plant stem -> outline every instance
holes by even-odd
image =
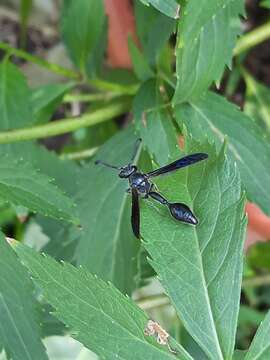
[[[14,55],[27,61],[34,63],[43,67],[50,71],[51,71],[59,75],[72,79],[76,80],[80,80],[81,78],[81,74],[73,70],[65,68],[57,64],[51,63],[42,59],[42,58],[37,57],[30,54],[25,51],[11,47],[11,46],[3,42],[0,42],[0,49],[1,49],[9,53],[9,55]]]
[[[94,148],[87,149],[80,151],[76,152],[64,153],[60,155],[60,158],[64,160],[80,160],[88,158],[94,155],[98,149],[98,147],[94,147]]]
[[[170,304],[170,301],[168,297],[164,294],[159,294],[157,295],[153,295],[148,297],[144,299],[140,299],[136,301],[137,305],[144,310],[148,310],[154,308],[160,307],[161,306],[165,306]]]
[[[22,129],[18,129],[0,132],[0,144],[16,142],[36,139],[49,137],[58,135],[74,131],[81,128],[95,125],[102,122],[109,120],[126,112],[130,109],[130,100],[129,102],[126,97],[125,101],[118,102],[112,103],[97,110],[91,113],[80,116],[82,117],[65,119],[45,124]]]
[[[242,287],[244,288],[249,287],[255,287],[259,286],[268,285],[270,284],[270,275],[268,274],[266,275],[265,275],[253,277],[249,279],[244,279],[242,283]]]
[[[114,98],[122,96],[123,95],[119,93],[109,92],[102,92],[104,93],[76,94],[68,94],[64,96],[63,102],[67,103],[78,102],[84,102],[82,103],[101,101],[106,101],[114,99]]]
[[[236,56],[243,52],[244,52],[257,45],[266,40],[270,37],[270,22],[268,22],[258,27],[246,34],[239,38],[237,42],[233,52],[234,56]]]

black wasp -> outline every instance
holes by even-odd
[[[164,198],[160,193],[154,190],[156,186],[149,180],[153,177],[168,173],[193,164],[209,157],[206,153],[195,153],[179,159],[165,166],[152,171],[145,174],[140,172],[135,165],[132,164],[136,156],[141,140],[142,139],[137,139],[133,155],[130,162],[125,166],[119,167],[108,164],[100,160],[96,160],[95,164],[101,164],[108,167],[119,170],[119,177],[121,178],[128,179],[130,187],[127,191],[132,194],[132,211],[131,220],[133,232],[137,238],[140,238],[140,218],[139,199],[139,195],[145,198],[151,197],[153,199],[157,201],[161,204],[167,206],[172,216],[177,220],[186,223],[194,225],[199,224],[197,219],[188,206],[182,203],[171,203]]]

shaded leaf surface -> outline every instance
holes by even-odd
[[[267,315],[266,315],[264,320],[259,327],[254,338],[246,355],[243,360],[268,360],[270,356],[270,341],[269,337],[270,325],[270,313],[269,311]]]
[[[97,166],[92,162],[81,171],[80,178],[78,182],[78,193],[76,197],[76,201],[79,205],[79,213],[83,229],[79,244],[77,250],[77,259],[79,264],[83,265],[103,279],[112,281],[116,286],[124,292],[129,293],[134,286],[133,278],[135,271],[135,257],[140,243],[133,236],[130,223],[130,206],[131,200],[126,191],[128,187],[128,181],[118,178],[118,172],[113,169],[105,168],[101,165]],[[118,134],[102,146],[94,159],[101,159],[109,163],[122,166],[129,162],[132,154],[136,138],[133,134],[132,128]]]
[[[231,155],[237,163],[241,176],[243,182],[249,199],[259,205],[263,211],[270,214],[270,176],[269,172],[270,150],[270,146],[268,142],[265,138],[262,130],[258,127],[254,121],[236,108],[236,106],[228,102],[218,95],[211,93],[207,93],[201,100],[195,101],[189,104],[180,105],[176,107],[176,112],[177,121],[181,124],[185,124],[191,134],[198,139],[204,139],[215,140],[217,146],[221,146],[225,136],[228,136],[228,149]]]
[[[2,130],[6,130],[16,128],[20,128],[30,124],[33,120],[32,110],[30,104],[31,93],[28,87],[24,76],[18,68],[14,65],[5,60],[0,65],[0,120],[1,118],[0,127]]]
[[[150,64],[154,65],[160,52],[168,39],[173,32],[175,27],[175,20],[168,17],[159,12],[152,7],[145,7],[140,1],[136,1],[134,5],[135,6],[136,28],[139,38],[143,48],[143,51]],[[159,36],[156,36],[158,32]],[[162,32],[159,30],[162,29]]]
[[[163,165],[167,163],[176,152],[177,144],[176,133],[172,122],[167,110],[162,106],[164,105],[160,94],[158,85],[155,80],[149,80],[142,85],[137,94],[134,100],[133,107],[133,112],[135,119],[135,126],[143,141],[143,145],[146,146],[151,156],[153,156],[158,163]]]
[[[44,348],[39,336],[40,332],[37,316],[35,308],[36,305],[34,300],[33,291],[29,277],[25,269],[18,260],[16,255],[5,240],[3,234],[0,232],[0,270],[1,274],[0,279],[0,349],[3,347],[13,360],[35,360],[37,359],[44,360],[48,359]]]
[[[179,35],[176,51],[177,65],[176,71],[177,75],[177,86],[173,100],[175,104],[181,102],[200,96],[206,90],[214,80],[218,84],[222,75],[226,64],[230,66],[233,50],[237,36],[240,32],[240,22],[239,15],[244,13],[244,0],[202,0],[199,7],[197,0],[189,0],[182,10],[178,33]]]
[[[76,219],[75,208],[74,203],[55,186],[47,176],[39,173],[29,164],[25,163],[22,161],[16,161],[10,157],[5,157],[1,159],[0,168],[0,197],[16,205],[22,205],[33,211],[39,212],[44,215],[73,222],[78,223],[78,219]]]
[[[160,360],[175,359],[174,355],[168,352],[167,348],[158,345],[155,339],[145,336],[143,331],[148,319],[145,313],[140,309],[129,299],[119,292],[113,285],[105,283],[82,268],[78,269],[68,264],[61,265],[51,258],[42,256],[27,247],[20,245],[16,245],[16,250],[22,261],[33,275],[44,293],[45,298],[55,309],[55,315],[72,329],[74,337],[90,349],[105,359],[127,359],[132,358],[137,360],[154,359]]]
[[[186,168],[158,182],[159,189],[166,188],[163,193],[171,202],[183,202],[192,208],[199,221],[199,226],[193,227],[177,222],[170,217],[168,210],[162,207],[157,211],[143,201],[142,205],[142,232],[146,248],[152,258],[151,263],[158,275],[164,287],[186,328],[210,359],[229,359],[233,354],[239,304],[242,272],[242,252],[245,224],[243,216],[243,199],[241,195],[241,183],[237,168],[222,153],[217,157],[212,148],[208,146],[191,145],[186,138],[186,153],[205,152],[209,154],[209,160]]]

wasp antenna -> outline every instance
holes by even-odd
[[[101,160],[96,160],[95,163],[95,165],[99,165],[100,164],[107,167],[119,170],[121,170],[121,167],[119,167],[106,163]]]

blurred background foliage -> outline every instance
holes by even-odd
[[[92,165],[86,166],[103,143],[111,139],[101,150],[100,155],[113,163],[127,160],[132,148],[133,136],[127,126],[131,121],[130,115],[126,113],[139,87],[139,82],[148,80],[140,89],[133,104],[135,126],[139,127],[144,141],[150,143],[140,121],[145,106],[162,104],[159,98],[147,98],[147,93],[158,85],[152,77],[154,65],[164,84],[171,84],[170,67],[174,54],[167,41],[172,45],[176,43],[175,35],[171,35],[175,28],[175,20],[164,16],[152,8],[145,11],[142,4],[135,2],[133,15],[131,2],[122,2],[122,13],[117,22],[112,15],[109,22],[102,7],[98,1],[90,21],[97,24],[91,34],[81,27],[80,21],[74,23],[74,17],[80,17],[82,13],[75,1],[61,13],[61,0],[2,0],[0,4],[0,57],[3,61],[8,55],[26,76],[28,85],[22,81],[16,100],[27,104],[31,98],[32,116],[28,107],[21,105],[24,111],[14,116],[12,128],[23,127],[23,117],[29,126],[28,120],[32,117],[32,124],[40,124],[65,118],[70,118],[105,108],[112,113],[100,121],[93,122],[90,127],[81,128],[72,132],[40,140],[41,148],[29,142],[22,146],[12,145],[11,152],[17,156],[29,159],[42,171],[55,179],[67,193],[82,204],[79,209],[83,228],[78,247],[77,242],[78,233],[73,227],[39,215],[32,217],[27,208],[8,205],[4,200],[0,200],[0,224],[6,234],[60,259],[81,264],[111,280],[123,291],[130,293],[135,286],[142,285],[133,298],[154,318],[159,320],[187,348],[196,355],[201,351],[179,322],[173,309],[156,281],[149,282],[153,272],[146,262],[143,251],[130,234],[129,222],[121,214],[126,214],[123,193],[126,184],[119,186],[114,174],[108,172],[98,184],[90,177]],[[270,1],[246,0],[246,18],[242,20],[242,31],[253,36],[243,38],[237,43],[232,71],[226,70],[216,90],[241,107],[264,131],[265,137],[269,142],[270,118]],[[247,208],[249,215],[249,229],[246,242],[245,270],[242,291],[240,314],[237,335],[237,349],[246,349],[270,305],[270,242],[270,219],[250,203]],[[61,323],[51,317],[49,306],[40,300],[42,307],[42,331],[50,359],[95,359],[96,357],[74,340],[65,335],[67,331]],[[87,248],[93,236],[90,219],[96,216],[96,207],[88,201],[99,204],[99,194],[106,190],[106,184],[115,182],[115,196],[108,201],[102,211],[105,219],[112,217],[119,219],[117,232],[108,228],[99,245],[106,252],[102,265],[96,255],[99,250]],[[164,137],[163,144],[154,144],[148,148],[149,154],[156,154],[156,163],[165,163],[171,146]],[[135,245],[115,249],[118,261],[113,268],[108,260],[111,248],[107,246],[111,233],[115,233],[116,240]],[[107,1],[106,13],[119,10],[119,2]],[[149,169],[152,165],[146,152],[140,159],[143,169]],[[153,118],[163,126],[164,118],[153,112],[148,118],[150,124]],[[12,65],[9,70],[11,79],[22,76]],[[140,253],[139,259],[128,260],[127,251]],[[137,49],[138,37],[145,56]],[[1,154],[6,153],[8,145],[1,145]],[[32,55],[46,60],[42,65]],[[123,211],[111,213],[112,206]],[[158,38],[156,34],[161,27],[163,32]],[[173,85],[166,89],[171,96]],[[84,78],[92,79],[89,83],[82,82]],[[74,82],[81,82],[74,91]],[[115,137],[119,129],[126,130]],[[124,99],[124,107],[117,102]],[[50,68],[49,64],[60,64],[55,67]],[[80,74],[74,69],[73,64],[80,70]],[[129,39],[122,33],[130,33]],[[111,148],[118,148],[117,152],[112,152]],[[11,49],[21,49],[21,53]],[[97,233],[105,229],[95,229]],[[161,151],[155,147],[160,145]],[[26,89],[29,84],[31,90]],[[138,30],[135,36],[136,25]]]

